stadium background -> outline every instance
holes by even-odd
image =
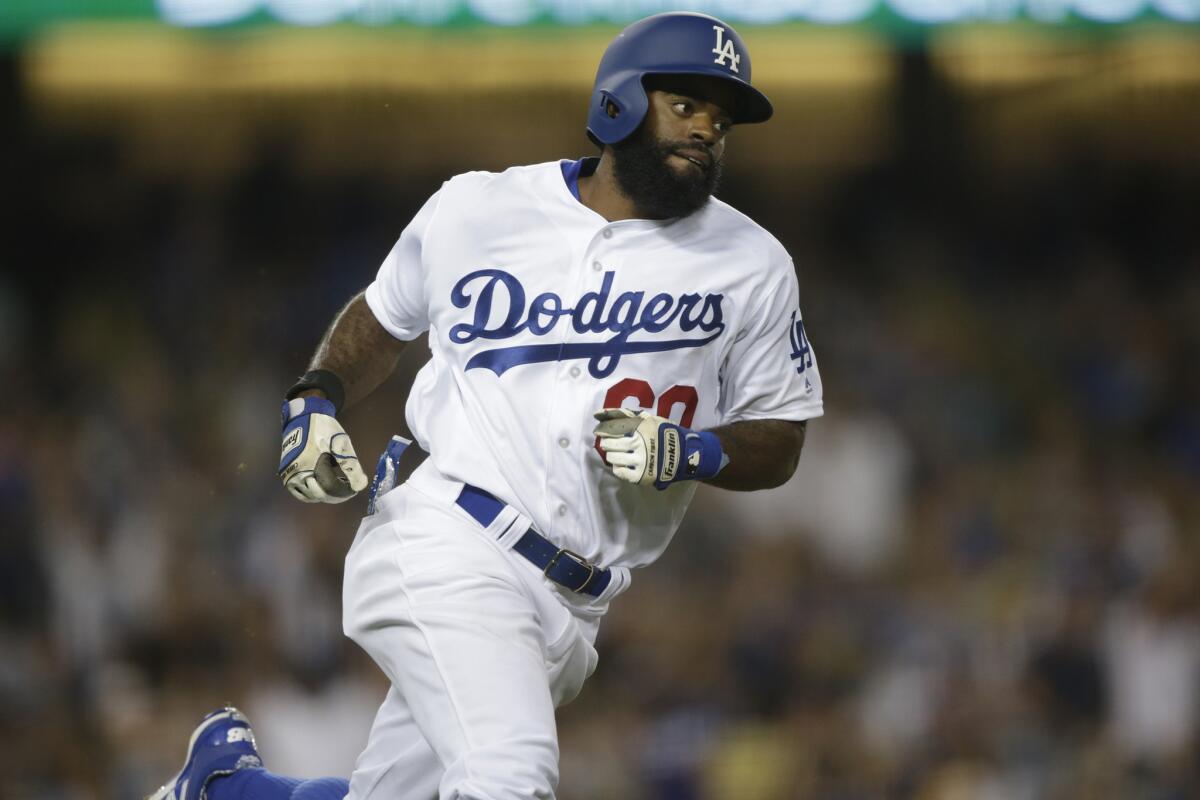
[[[1200,56],[1196,3],[1090,3],[1082,14],[1049,3],[979,6],[977,15],[1015,18],[928,26],[912,0],[832,26],[798,19],[742,28],[755,56],[755,78],[779,109],[771,124],[733,132],[722,196],[782,238],[801,270],[803,306],[827,387],[827,416],[814,424],[796,480],[778,491],[742,495],[703,490],[665,560],[640,575],[602,628],[599,672],[561,718],[563,800],[1194,798],[1200,794]],[[347,19],[331,27],[287,27],[264,6],[215,29],[164,26],[147,0],[15,2],[0,10],[0,165],[4,180],[0,259],[0,798],[138,798],[175,770],[189,731],[205,710],[231,699],[252,715],[268,766],[293,775],[347,774],[384,688],[374,668],[339,632],[341,562],[363,504],[318,509],[291,502],[275,480],[278,403],[335,310],[367,281],[413,211],[451,173],[589,154],[582,128],[592,70],[616,24],[590,18],[577,28],[540,15],[529,26],[498,28],[462,10],[442,25]],[[345,418],[366,462],[401,425],[404,390],[425,352],[412,346],[396,379]],[[275,9],[320,10],[321,2],[275,0]],[[434,3],[361,5],[362,9],[433,8]]]

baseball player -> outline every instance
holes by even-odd
[[[653,562],[666,549],[700,481],[725,489],[752,490],[782,485],[797,467],[807,420],[822,414],[822,384],[801,317],[796,276],[790,257],[775,238],[731,207],[713,198],[731,125],[767,121],[773,106],[751,83],[751,58],[739,34],[717,18],[668,12],[635,22],[611,42],[600,63],[588,112],[588,136],[602,149],[599,157],[459,175],[445,182],[410,221],[370,285],[337,315],[311,361],[311,369],[286,395],[280,475],[288,491],[304,502],[341,503],[370,486],[368,508],[345,561],[344,631],[370,654],[392,682],[351,778],[301,782],[263,770],[247,719],[231,707],[210,714],[193,734],[184,768],[153,797],[223,800],[293,798],[529,800],[554,797],[559,774],[555,708],[573,699],[598,663],[593,641],[611,601],[629,587],[632,572]],[[396,464],[410,442],[394,437],[370,481],[336,415],[368,395],[389,375],[406,343],[427,330],[431,356],[412,386],[405,414],[417,446],[429,455],[406,482],[395,486]]]

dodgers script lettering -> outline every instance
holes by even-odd
[[[454,307],[473,310],[471,321],[452,326],[448,334],[451,343],[468,344],[478,339],[505,340],[526,332],[543,337],[566,319],[577,334],[613,334],[601,341],[559,344],[530,344],[489,349],[475,353],[466,364],[466,369],[487,368],[499,375],[520,364],[587,359],[590,375],[600,379],[612,373],[624,355],[700,347],[716,339],[724,330],[721,294],[655,294],[647,300],[645,291],[626,291],[612,298],[615,272],[605,272],[600,290],[583,294],[576,303],[568,307],[557,293],[548,292],[537,295],[527,305],[525,288],[517,277],[501,269],[480,269],[463,276],[452,289],[451,298]],[[662,334],[674,325],[683,333],[698,331],[704,335],[698,338],[630,338],[637,334]]]

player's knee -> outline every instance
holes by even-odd
[[[471,749],[448,766],[442,781],[440,797],[458,800],[549,800],[553,798],[558,781],[558,746],[554,737],[528,737]]]

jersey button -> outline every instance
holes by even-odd
[[[569,372],[570,376],[577,378],[581,373],[581,369],[577,366],[572,366]]]
[[[557,509],[558,516],[565,516],[568,510],[567,506],[564,504],[560,504]]]
[[[558,443],[561,448],[567,448],[570,442],[567,437],[561,437],[558,439]]]
[[[597,261],[593,261],[592,266],[593,270],[598,272],[603,269],[601,262]]]
[[[606,239],[610,239],[613,234],[611,229],[606,228],[601,235]]]

